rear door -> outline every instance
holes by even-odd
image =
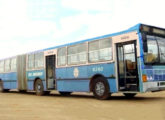
[[[53,89],[55,89],[55,82],[56,84],[55,80],[56,78],[55,71],[55,66],[56,56],[54,55],[48,55],[50,56],[46,56],[46,78],[47,88],[48,90]]]
[[[51,49],[53,50],[48,50],[44,52],[45,60],[45,67],[46,81],[47,90],[52,90],[56,89],[56,49]]]

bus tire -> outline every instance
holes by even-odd
[[[58,92],[60,93],[60,95],[64,96],[68,96],[73,92],[60,92],[62,91]]]
[[[3,82],[1,80],[0,83],[0,92],[4,92]]]
[[[44,95],[45,91],[44,93],[44,87],[42,82],[41,79],[38,79],[35,83],[35,87],[36,95],[40,96]]]
[[[127,98],[131,98],[135,97],[136,93],[124,93],[125,97]]]
[[[50,93],[50,91],[45,91],[44,93],[45,95],[49,95]]]
[[[110,96],[110,91],[109,86],[107,80],[103,77],[99,76],[101,77],[97,77],[93,82],[94,82],[93,85],[93,90],[92,90],[94,95],[97,99],[104,100],[108,99]]]
[[[26,93],[28,91],[24,90],[17,90],[21,93]]]

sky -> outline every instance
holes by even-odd
[[[41,49],[73,42],[104,35],[121,31],[140,23],[161,27],[165,28],[165,18],[164,13],[165,9],[164,4],[164,0],[0,0],[0,59],[9,57]]]

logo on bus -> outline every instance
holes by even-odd
[[[74,68],[73,74],[76,79],[79,75],[79,71],[78,68]]]

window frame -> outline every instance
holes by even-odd
[[[16,72],[17,70],[17,57],[13,57],[15,58],[11,58],[10,64],[11,70],[11,72]],[[13,65],[15,65],[15,69],[11,69],[13,68],[12,65],[13,67],[12,62],[14,60],[15,60],[15,64]]]
[[[44,53],[43,52],[34,53],[34,69],[41,69],[44,68]],[[38,62],[40,62],[41,59],[39,59],[36,56],[40,54],[42,55],[42,62],[43,62],[42,66],[39,66],[38,65],[36,66],[36,61],[37,61],[37,64],[38,64]],[[41,57],[41,56],[39,58]],[[36,58],[37,58],[37,59]]]
[[[91,63],[98,63],[102,62],[113,61],[113,46],[112,37],[107,37],[109,38],[96,39],[98,40],[90,41],[88,43],[88,62]],[[98,41],[99,45],[98,44],[99,48],[98,50],[97,48],[98,54],[98,61],[90,61],[89,52],[90,54],[89,45],[91,42],[96,42],[94,41]],[[110,53],[111,51],[111,56],[109,56],[110,58],[111,59],[107,60],[100,59],[100,50],[104,49],[106,49],[109,48],[111,49]],[[106,48],[102,48],[100,49],[100,41],[102,40],[106,40],[106,39],[110,40],[111,44],[110,42],[111,46]],[[95,50],[94,49],[94,51],[95,51]]]
[[[11,59],[8,59],[4,60],[4,72],[10,72],[11,70]],[[7,66],[8,69],[6,69]],[[7,63],[8,62],[10,63]],[[7,65],[6,66],[6,64],[7,64]]]
[[[62,66],[66,66],[67,64],[67,47],[66,46],[64,47],[58,48],[57,51],[57,66],[62,67]],[[59,49],[62,49],[65,48],[65,64],[63,65],[59,65],[59,57],[60,57],[62,56],[59,56],[58,51],[59,53]]]
[[[34,57],[34,53],[30,54],[27,54],[27,66],[28,70],[32,70],[35,69],[34,61],[35,61]],[[30,57],[28,56],[30,56],[33,55],[33,67],[29,67],[29,62],[30,64],[29,59]]]
[[[77,65],[82,65],[87,63],[88,61],[88,43],[86,42],[82,42],[84,43],[75,44],[75,45],[67,46],[67,64],[68,66]],[[76,49],[78,49],[78,47],[82,46],[80,45],[85,45],[86,49],[85,48],[86,61],[82,62],[82,60],[80,63],[79,58],[79,54],[83,52],[77,52],[79,50],[76,50],[76,52],[75,54],[68,54],[69,52],[68,51],[69,47],[75,47],[76,45]],[[75,63],[72,63],[68,64],[69,58],[68,60],[68,56],[70,56],[71,55],[76,55],[78,60],[77,59],[78,62],[74,64]]]
[[[66,64],[64,65],[58,65],[58,49],[61,49],[59,48],[57,48],[57,59],[56,64],[57,62],[57,68],[63,67],[78,66],[84,65],[97,64],[111,62],[113,62],[114,58],[113,53],[114,49],[113,51],[113,44],[112,37],[105,37],[107,38],[96,39],[91,41],[87,41],[72,45],[67,45],[69,46],[60,47],[63,48],[65,47],[66,49],[66,57],[65,55],[66,59]],[[109,48],[111,49],[110,52],[111,56],[109,56],[109,60],[102,60],[91,62],[89,60],[89,44],[90,42],[103,40],[105,39],[109,39],[111,43],[110,42],[110,47],[104,48],[103,49],[105,49]],[[72,46],[80,45],[81,44],[85,44],[86,46],[86,62],[82,63],[78,62],[80,63],[72,64],[68,64],[68,48]],[[98,51],[102,50],[102,49],[98,49],[100,50]],[[79,54],[77,53],[76,53],[77,55]]]
[[[2,65],[3,69],[2,70],[4,71],[0,71],[0,73],[4,73],[5,71],[5,61],[3,60],[1,60],[0,63],[3,62],[3,67]],[[0,67],[1,67],[1,66],[0,65]]]

